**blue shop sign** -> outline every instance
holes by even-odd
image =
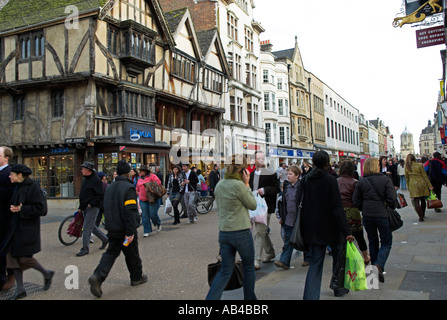
[[[294,157],[294,150],[284,149],[275,148],[271,148],[270,151],[270,155],[282,157]]]
[[[127,141],[145,143],[150,142],[154,142],[155,130],[156,129],[152,126],[133,124],[127,124],[127,127],[128,135],[126,138]]]

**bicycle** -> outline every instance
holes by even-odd
[[[79,238],[68,234],[67,231],[69,226],[73,221],[75,217],[75,214],[71,214],[65,218],[64,219],[61,223],[58,230],[58,237],[60,242],[64,245],[68,246],[74,244]],[[81,234],[80,238],[81,237],[82,237],[82,232]]]
[[[215,200],[214,196],[206,195],[208,196],[201,196],[200,193],[197,193],[195,201],[196,211],[201,214],[205,214],[211,211],[213,207],[214,200]]]
[[[209,195],[205,196],[201,196],[197,191],[196,196],[194,201],[195,207],[197,212],[201,214],[205,214],[209,212],[213,209],[214,197]],[[180,201],[178,205],[178,209],[181,216],[183,212],[182,201]],[[172,208],[167,214],[172,217],[174,217],[174,209]]]
[[[76,214],[78,214],[76,211],[75,213],[70,215],[65,218],[64,219],[61,223],[58,230],[58,237],[60,242],[64,245],[68,246],[74,244],[78,239],[82,237],[82,230],[79,237],[77,237],[67,233],[69,225],[72,223],[75,218]],[[105,221],[104,214],[103,213],[101,219],[100,223],[104,226],[105,225]],[[90,242],[93,243],[92,239]]]

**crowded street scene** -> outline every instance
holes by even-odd
[[[447,300],[447,209],[442,205],[447,196],[447,126],[445,0],[383,0],[381,6],[352,5],[351,1],[279,1],[277,6],[266,0],[58,0],[0,0],[0,300],[32,301],[77,300],[88,301],[171,301],[168,314],[176,317],[283,316],[291,301],[322,300],[326,301]],[[355,22],[360,13],[368,15]]]

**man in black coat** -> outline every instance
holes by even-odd
[[[108,242],[106,235],[96,227],[95,222],[101,206],[102,204],[104,194],[102,181],[97,175],[93,163],[85,161],[81,166],[81,171],[84,177],[79,196],[79,207],[78,212],[84,214],[83,235],[83,245],[79,253],[75,254],[79,257],[89,253],[89,246],[91,234],[92,233],[98,237],[102,242],[100,249],[104,249]]]
[[[142,273],[142,262],[139,254],[137,236],[137,229],[140,218],[138,212],[137,197],[135,187],[129,177],[130,169],[130,165],[123,160],[120,160],[117,165],[117,176],[114,182],[107,188],[104,198],[105,227],[108,232],[109,245],[107,250],[103,255],[98,265],[93,274],[89,279],[91,293],[97,297],[102,297],[101,283],[105,281],[117,257],[123,250],[127,267],[130,273],[131,285],[134,286],[147,282],[147,276]]]
[[[14,188],[13,184],[11,182],[9,177],[11,169],[11,165],[8,164],[14,154],[9,147],[3,146],[0,149],[0,248],[3,248],[9,229],[11,212],[10,211],[10,201]],[[6,269],[6,256],[7,252],[0,252],[0,290],[9,290],[14,284],[15,280],[12,269]]]
[[[195,201],[197,185],[199,181],[197,176],[195,172],[190,169],[190,165],[187,163],[182,163],[182,170],[183,170],[182,174],[184,179],[182,183],[184,186],[184,193],[183,197],[186,208],[187,215],[189,219],[188,223],[195,223],[197,220],[197,215],[194,201]]]
[[[279,183],[276,173],[265,167],[265,154],[261,151],[255,151],[255,160],[256,170],[250,174],[250,188],[264,198],[268,206],[267,225],[259,223],[255,223],[255,269],[259,269],[260,266],[262,251],[265,250],[266,257],[262,262],[270,262],[275,257],[275,253],[272,242],[269,236],[269,223],[271,214],[276,211],[276,206],[277,194],[280,192]]]

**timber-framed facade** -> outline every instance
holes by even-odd
[[[116,0],[54,1],[58,6],[41,0],[41,7],[27,9],[17,12],[23,0],[11,0],[0,12],[0,144],[12,147],[15,155],[14,161],[26,164],[32,168],[34,177],[47,192],[50,199],[76,199],[82,182],[79,166],[85,160],[94,161],[97,171],[102,171],[111,177],[118,160],[125,159],[135,167],[160,165],[165,174],[171,165],[170,149],[179,139],[175,134],[180,129],[185,130],[186,147],[193,138],[191,132],[193,120],[204,121],[200,131],[210,128],[219,128],[221,115],[224,111],[223,93],[229,70],[221,50],[218,35],[206,50],[213,53],[203,52],[197,34],[194,41],[194,54],[187,54],[191,44],[182,40],[182,31],[176,33],[157,0]],[[191,59],[196,67],[189,69],[189,78],[176,75],[174,58],[180,55]],[[192,23],[186,17],[177,26],[195,35]],[[212,70],[219,81],[205,83],[204,70]],[[41,10],[38,21],[29,24],[30,10]],[[181,69],[186,71],[186,62]],[[45,18],[47,12],[53,13]]]

